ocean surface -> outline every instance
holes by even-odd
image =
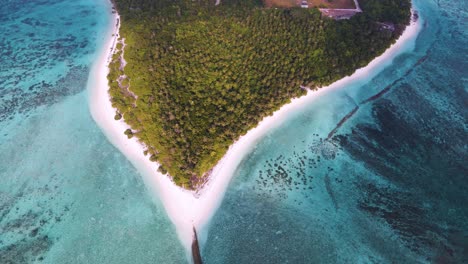
[[[259,142],[238,168],[221,206],[210,223],[202,253],[206,263],[468,263],[468,93],[468,0],[414,0],[424,24],[414,51],[398,57],[391,66],[367,83],[346,87],[327,93],[297,113]],[[336,130],[337,124],[348,115],[348,119]]]
[[[120,152],[109,143],[90,115],[86,87],[90,67],[104,43],[103,34],[108,30],[111,17],[108,1],[82,0],[0,0],[0,263],[123,263],[186,263],[186,254],[177,237],[174,227],[167,217],[161,204],[147,192],[139,174]]]
[[[370,81],[331,91],[318,98],[263,138],[245,158],[237,170],[221,206],[207,228],[199,235],[207,240],[201,247],[204,263],[468,263],[468,85],[468,2],[463,0],[414,0],[424,24],[414,51],[398,57],[393,64]],[[108,142],[90,115],[86,87],[90,67],[104,43],[103,35],[111,23],[109,3],[103,0],[0,0],[0,263],[187,263],[186,254],[160,202],[147,191],[139,174],[119,151]]]

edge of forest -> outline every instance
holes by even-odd
[[[168,175],[164,175],[157,171],[159,164],[151,161],[144,154],[145,146],[135,137],[128,139],[123,132],[130,127],[122,120],[114,120],[116,109],[112,107],[107,76],[109,72],[109,64],[116,48],[120,19],[114,8],[111,6],[113,13],[110,26],[102,50],[92,68],[88,82],[89,99],[91,114],[110,142],[122,152],[141,174],[156,203],[162,203],[169,217],[176,227],[178,235],[184,247],[190,252],[194,226],[199,232],[200,243],[204,242],[207,236],[205,227],[221,203],[227,188],[238,166],[246,155],[252,151],[258,141],[270,131],[284,123],[291,114],[306,107],[310,103],[331,90],[343,88],[352,83],[363,82],[370,80],[392,63],[393,59],[402,54],[413,49],[415,40],[421,28],[421,20],[412,20],[396,42],[392,45],[382,54],[374,59],[366,66],[357,70],[353,74],[331,84],[314,91],[309,90],[306,95],[293,99],[270,116],[263,118],[255,128],[251,129],[231,145],[226,153],[214,168],[206,183],[200,190],[191,191],[178,186]]]

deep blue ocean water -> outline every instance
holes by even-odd
[[[205,263],[468,263],[468,190],[467,160],[468,2],[461,0],[415,0],[425,24],[413,52],[398,57],[393,64],[368,83],[330,92],[316,100],[261,140],[238,168],[222,204],[206,231],[207,241],[201,248]],[[88,0],[0,0],[0,263],[186,263],[186,255],[160,203],[149,195],[137,172],[119,151],[108,142],[89,114],[86,86],[90,66],[102,44],[104,32],[110,22],[108,2]],[[327,137],[339,121],[359,105],[358,111],[332,135]],[[389,90],[381,97],[366,104],[366,99],[384,89]]]
[[[243,161],[236,172],[222,205],[211,222],[202,252],[206,263],[468,263],[468,93],[468,0],[414,0],[425,23],[414,50],[397,58],[393,64],[367,84],[348,87],[328,93],[292,117],[276,130],[269,133]],[[327,137],[339,121],[358,106],[358,110],[333,136]],[[389,91],[378,99],[365,103],[366,99],[384,89]]]
[[[146,190],[138,173],[122,154],[108,142],[90,115],[86,87],[90,67],[103,43],[103,35],[110,23],[109,2],[89,0],[60,0],[10,1],[0,0],[0,263],[186,263],[185,251],[178,240],[175,230],[158,201],[154,202]]]

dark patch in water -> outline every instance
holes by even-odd
[[[53,200],[54,196],[60,195],[61,190],[57,188],[52,189],[48,186],[61,180],[54,174],[50,179],[50,183],[40,186],[34,186],[38,183],[33,183],[33,186],[29,186],[30,181],[24,182],[16,192],[8,193],[0,192],[0,263],[31,263],[43,259],[56,238],[52,238],[47,235],[48,230],[68,216],[69,208],[72,205],[56,206]],[[24,204],[30,204],[29,207]]]
[[[460,116],[440,114],[440,106],[435,105],[432,97],[427,97],[419,89],[437,89],[434,82],[429,79],[426,86],[416,88],[407,83],[400,83],[389,99],[382,99],[374,106],[372,111],[376,125],[360,124],[353,128],[351,134],[336,136],[345,150],[357,160],[365,162],[366,167],[389,182],[393,187],[362,182],[357,185],[364,194],[359,203],[360,209],[386,221],[405,242],[407,247],[419,254],[433,260],[442,259],[448,263],[466,263],[468,243],[456,244],[451,238],[451,233],[455,232],[464,237],[468,236],[468,211],[466,207],[468,180],[468,155],[466,150],[468,139],[466,129],[463,124],[467,124],[468,120],[459,120]],[[438,100],[442,102],[444,98],[450,98],[448,107],[463,109],[463,100],[452,97],[456,88],[442,94],[442,89],[432,93],[441,96]],[[467,115],[463,112],[462,117]]]
[[[337,210],[339,209],[338,204],[332,189],[330,178],[328,173],[324,178],[324,182],[327,192],[329,195],[332,201],[336,211]]]
[[[343,124],[349,119],[359,110],[359,106],[356,106],[353,110],[349,112],[346,116],[342,118],[333,130],[328,134],[327,139],[330,139]]]
[[[0,263],[5,264],[17,264],[38,262],[42,262],[44,259],[44,253],[48,251],[53,244],[53,241],[46,235],[30,239],[22,239],[17,243],[1,248],[0,249]]]
[[[266,160],[262,170],[258,172],[256,184],[253,188],[259,197],[268,198],[273,192],[275,195],[275,199],[282,200],[287,199],[290,193],[295,192],[301,192],[307,199],[313,195],[312,191],[321,182],[314,182],[314,179],[319,179],[323,178],[327,186],[327,190],[331,192],[330,178],[327,181],[328,174],[323,177],[323,161],[327,161],[334,160],[338,154],[339,148],[338,144],[334,140],[320,138],[318,134],[314,134],[315,139],[312,144],[302,150],[296,149],[287,155],[279,155],[278,157]],[[333,194],[331,193],[331,197],[336,208],[339,208]],[[333,168],[327,166],[326,170],[330,173],[333,172]],[[298,205],[302,204],[302,201],[297,201]]]
[[[26,92],[20,89],[10,89],[0,90],[3,94],[2,97],[3,99],[0,104],[0,122],[12,117],[14,114],[24,114],[38,107],[51,105],[60,101],[65,97],[79,93],[85,89],[89,72],[89,68],[85,67],[73,67],[68,73],[54,84],[50,84],[43,81],[32,85],[28,88]]]

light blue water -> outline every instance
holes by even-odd
[[[427,22],[417,42],[416,50],[397,59],[394,64],[367,84],[335,91],[317,100],[265,137],[239,167],[221,207],[210,224],[207,243],[201,247],[206,263],[468,263],[467,150],[468,3],[461,0],[416,0],[421,15]],[[160,204],[148,195],[137,172],[115,148],[110,145],[90,117],[85,89],[89,68],[102,41],[102,35],[109,22],[109,8],[104,1],[82,0],[54,0],[26,1],[0,1],[0,263],[185,263],[185,253]],[[342,118],[357,107],[358,111],[327,140],[328,135]],[[361,102],[388,86],[389,92],[369,103]]]
[[[89,69],[98,49],[102,46],[103,35],[110,22],[110,9],[107,2],[90,0],[53,0],[27,1],[14,0],[0,2],[0,263],[186,263],[185,253],[161,205],[149,196],[137,172],[119,151],[108,142],[89,115],[86,87]]]
[[[421,9],[420,14],[426,22],[417,42],[415,51],[401,56],[390,66],[369,83],[331,92],[317,100],[265,137],[244,160],[238,169],[220,208],[210,223],[207,242],[201,249],[206,263],[468,263],[468,156],[467,152],[468,96],[467,92],[468,62],[468,2],[448,0],[414,0],[415,4]],[[357,112],[332,135],[327,137],[341,119],[358,106]],[[364,103],[366,99],[387,87],[388,92],[377,99]]]

